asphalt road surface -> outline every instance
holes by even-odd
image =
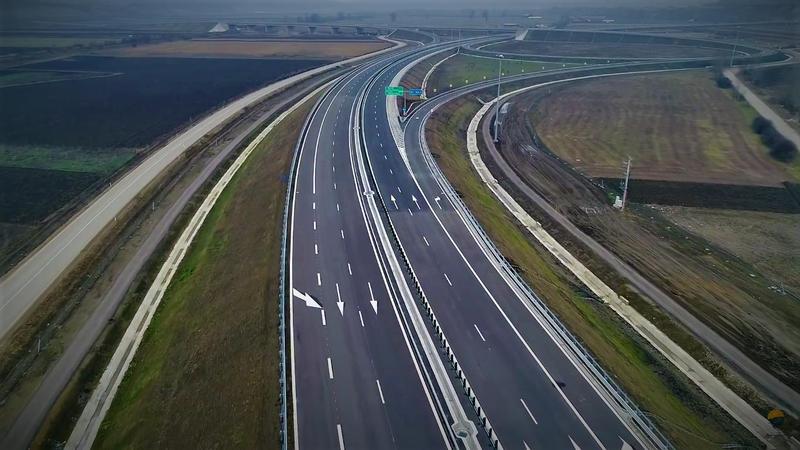
[[[363,210],[364,194],[377,189],[418,278],[503,448],[624,448],[643,447],[617,409],[606,402],[500,274],[443,195],[421,151],[419,137],[422,114],[415,114],[406,130],[407,165],[393,139],[387,119],[384,89],[408,60],[390,64],[366,90],[363,116],[352,117],[359,90],[384,64],[378,64],[355,74],[331,91],[314,114],[302,146],[293,204],[290,285],[294,292],[291,307],[296,445],[300,448],[437,448],[463,445],[449,431],[451,417],[436,394],[445,389],[430,380],[427,363],[414,349],[423,338],[409,330],[402,305],[394,303],[396,284],[405,282],[384,270],[381,262],[385,257],[372,238],[376,225]],[[363,146],[377,186],[358,186],[352,134],[363,129]]]

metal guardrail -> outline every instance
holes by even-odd
[[[372,192],[379,198],[376,204],[380,205],[382,213],[395,249],[403,263],[408,277],[413,283],[414,290],[418,298],[418,302],[424,313],[428,318],[432,328],[438,339],[443,355],[453,372],[453,376],[459,381],[462,389],[479,420],[480,425],[494,449],[502,450],[502,446],[471,385],[464,374],[463,370],[449,344],[413,269],[406,253],[400,241],[398,234],[390,217],[389,211],[379,189],[377,189],[378,184],[373,172],[369,157],[366,153],[366,143],[362,141],[361,150],[367,163],[365,167],[371,183],[377,188]],[[378,78],[383,71],[376,73],[374,78]],[[366,99],[365,95],[362,102]]]
[[[307,136],[311,121],[321,105],[336,86],[344,79],[342,74],[338,80],[331,84],[323,96],[319,98],[305,119],[300,138],[296,143],[289,174],[284,205],[281,247],[280,286],[278,307],[279,325],[279,357],[280,409],[280,445],[282,450],[288,450],[288,393],[286,364],[287,360],[286,341],[287,332],[285,312],[288,304],[291,300],[287,285],[288,281],[287,274],[289,269],[288,248],[291,237],[291,231],[289,223],[294,198],[293,194],[295,187],[301,147]]]
[[[444,193],[455,207],[456,211],[476,237],[476,241],[495,258],[504,272],[535,309],[572,353],[600,384],[603,389],[628,416],[634,426],[646,436],[656,448],[666,450],[674,448],[670,442],[641,409],[631,399],[627,394],[613,379],[582,344],[563,324],[560,320],[541,300],[502,254],[480,224],[476,220],[439,168],[430,152],[426,142],[422,140],[423,155],[437,182]],[[423,119],[423,126],[427,120],[430,114]]]

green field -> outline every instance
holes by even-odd
[[[497,78],[499,69],[498,60],[489,58],[464,55],[458,55],[449,59],[437,67],[429,79],[428,91],[429,95],[446,90],[485,80]],[[576,64],[512,60],[502,60],[502,76],[506,77],[547,70],[559,69],[580,66]]]
[[[595,301],[585,299],[583,293],[576,290],[569,277],[552,257],[521,229],[516,221],[494,197],[474,171],[466,153],[466,124],[481,105],[461,99],[450,103],[433,115],[427,129],[428,142],[446,176],[503,254],[516,265],[522,274],[544,299],[549,306],[593,353],[632,397],[666,433],[677,448],[707,448],[733,442],[755,445],[754,439],[723,414],[689,381],[675,374],[674,368],[652,351],[645,350],[638,335],[628,330],[615,314]]]
[[[79,72],[57,71],[39,71],[9,70],[7,71],[0,71],[0,88],[20,86],[53,82],[74,80],[108,76],[114,76],[114,73],[101,73]]]
[[[277,448],[279,444],[278,321],[280,246],[286,176],[303,121],[312,104],[313,99],[293,113],[260,144],[220,197],[199,231],[151,323],[102,425],[93,448],[182,448],[189,442],[202,443],[202,448]]]
[[[0,166],[23,168],[48,169],[75,172],[91,172],[101,174],[109,174],[121,167],[136,154],[136,149],[122,148],[93,150],[75,147],[17,146],[0,144]]]

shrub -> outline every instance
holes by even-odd
[[[775,159],[779,161],[787,163],[793,161],[797,153],[797,149],[795,145],[790,141],[782,137],[780,140],[775,143],[771,146],[770,155]]]
[[[732,87],[732,83],[731,82],[727,77],[721,75],[716,79],[716,83],[718,87],[724,89],[728,89]]]
[[[770,121],[758,115],[753,121],[751,126],[754,132],[760,135],[762,143],[768,147],[770,156],[779,161],[786,163],[791,162],[796,157],[797,151],[795,144],[788,140],[776,130]]]
[[[754,132],[758,134],[762,134],[765,130],[772,127],[772,123],[768,120],[761,116],[758,116],[754,118],[751,126]]]

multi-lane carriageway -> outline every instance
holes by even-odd
[[[365,64],[336,83],[315,106],[302,138],[293,194],[289,256],[290,314],[295,447],[302,449],[461,448],[489,447],[496,441],[505,449],[639,448],[645,446],[618,408],[610,405],[569,358],[527,305],[507,283],[444,196],[422,155],[419,140],[406,138],[406,147],[401,154],[390,131],[383,89],[409,60],[434,50],[408,51]],[[430,327],[419,327],[419,311],[410,310],[408,280],[388,242],[386,227],[391,220],[412,268],[493,430],[492,438],[487,437],[454,376],[441,377],[444,364],[436,355]]]

